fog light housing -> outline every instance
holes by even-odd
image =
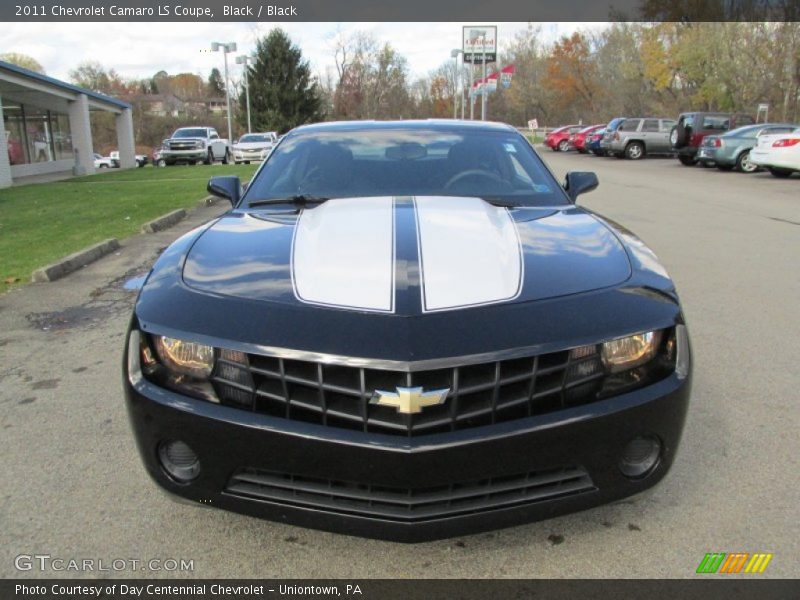
[[[627,477],[633,479],[641,479],[649,475],[656,467],[660,461],[661,455],[661,444],[657,437],[651,436],[639,436],[632,439],[624,448],[619,464],[620,471]]]
[[[186,483],[195,479],[200,474],[200,466],[199,459],[195,452],[185,443],[181,441],[164,441],[159,444],[158,450],[158,454],[162,467],[169,476],[180,483]]]

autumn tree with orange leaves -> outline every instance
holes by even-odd
[[[576,32],[569,37],[565,36],[555,43],[548,58],[546,70],[542,84],[554,91],[557,102],[579,108],[590,114],[596,113],[602,89],[597,74],[597,64],[593,56],[592,50],[588,41],[584,34]]]

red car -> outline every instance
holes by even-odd
[[[581,129],[570,137],[570,143],[581,153],[586,153],[589,151],[586,147],[586,143],[589,137],[599,130],[606,126],[603,124],[597,124]]]
[[[566,151],[570,149],[570,136],[580,131],[584,127],[581,125],[569,125],[567,126],[563,126],[551,132],[545,137],[544,144],[549,147],[554,151]]]

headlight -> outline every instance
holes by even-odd
[[[207,379],[213,370],[214,362],[214,349],[210,346],[162,336],[154,336],[154,342],[156,351],[164,366],[175,373],[189,376],[198,379]]]
[[[652,331],[610,341],[602,344],[601,353],[603,364],[610,373],[615,373],[628,370],[648,362],[656,355],[661,339],[661,331]]]

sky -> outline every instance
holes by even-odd
[[[200,74],[205,79],[213,67],[223,68],[223,54],[210,52],[209,47],[211,41],[227,42],[234,41],[239,45],[236,55],[253,53],[257,38],[267,34],[272,27],[270,23],[124,23],[107,22],[103,23],[1,23],[0,53],[17,52],[32,56],[43,66],[47,74],[58,79],[68,80],[70,70],[83,61],[96,61],[108,68],[113,68],[124,78],[148,78],[161,69],[173,74],[187,72]],[[337,32],[371,31],[380,42],[389,41],[407,60],[412,77],[423,76],[450,58],[450,50],[461,46],[462,26],[471,23],[285,23],[279,24],[300,48],[316,74],[323,78],[327,69],[334,67],[332,41]],[[549,41],[577,30],[596,30],[603,27],[604,23],[541,23],[543,36]],[[501,50],[516,34],[527,27],[527,23],[498,23],[498,37]],[[240,68],[229,55],[230,78],[235,79]]]

